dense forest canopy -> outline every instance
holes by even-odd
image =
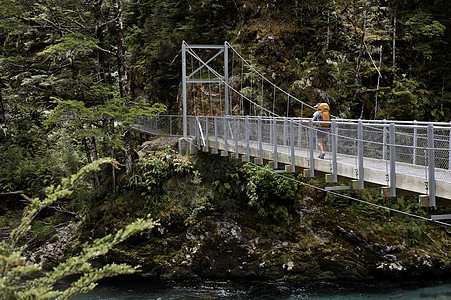
[[[136,268],[113,264],[99,271],[86,266],[87,261],[107,251],[128,236],[158,224],[148,219],[154,215],[162,220],[161,236],[167,228],[179,237],[150,243],[150,233],[141,236],[145,244],[136,259],[156,255],[147,259],[158,268],[176,276],[198,249],[188,229],[205,217],[209,233],[214,218],[237,219],[236,223],[219,222],[218,233],[248,222],[252,248],[262,233],[275,248],[256,253],[250,270],[261,270],[265,263],[285,268],[294,251],[299,258],[312,258],[313,267],[301,262],[299,271],[322,281],[330,277],[330,268],[337,272],[337,278],[364,279],[377,265],[367,266],[367,258],[385,254],[391,272],[393,254],[401,255],[417,276],[427,277],[438,270],[449,273],[449,232],[436,228],[431,235],[424,224],[402,215],[396,223],[392,212],[349,202],[335,195],[327,197],[310,186],[303,186],[278,176],[266,167],[260,169],[240,161],[204,155],[189,157],[175,152],[176,139],[158,139],[139,145],[143,140],[132,136],[131,124],[136,116],[153,116],[159,113],[180,114],[181,44],[222,44],[227,41],[274,83],[310,105],[320,101],[330,103],[332,115],[347,118],[438,121],[450,122],[451,113],[451,6],[448,0],[259,0],[0,0],[0,197],[1,253],[3,264],[0,285],[1,292],[25,298],[42,292],[24,285],[9,272],[27,275],[42,268],[33,261],[24,264],[26,244],[32,242],[30,250],[55,238],[56,228],[80,227],[80,242],[92,239],[94,245],[82,248],[75,242],[72,250],[83,250],[80,255],[60,265],[40,285],[47,298],[57,297],[48,287],[69,274],[84,273],[80,287],[106,276],[134,272]],[[401,196],[390,203],[396,210],[426,215],[416,199]],[[276,99],[275,114],[299,117],[299,109],[294,105],[287,109],[289,99]],[[366,189],[359,195],[371,202],[387,205],[380,193]],[[286,243],[288,256],[279,255],[278,235],[297,243]],[[212,270],[204,264],[211,252],[198,251],[200,270]],[[221,255],[237,248],[225,240],[226,248],[212,247]],[[152,142],[160,143],[161,149],[145,148]],[[108,234],[126,225],[125,230],[113,236]],[[318,273],[318,262],[326,267],[326,272]],[[246,249],[240,272],[249,256]],[[184,253],[185,249],[197,249],[192,253]],[[345,264],[336,263],[339,255]],[[92,238],[107,234],[96,241]]]
[[[164,103],[175,113],[180,76],[180,58],[178,54],[182,40],[192,43],[222,43],[226,40],[242,46],[246,55],[277,74],[276,82],[282,86],[289,85],[302,100],[314,102],[319,95],[325,95],[339,116],[350,117],[432,120],[449,121],[450,77],[450,7],[448,1],[359,0],[286,1],[217,1],[213,0],[195,1],[119,1],[95,0],[77,1],[36,1],[16,0],[2,1],[1,38],[2,118],[13,115],[17,104],[49,108],[53,106],[52,97],[82,101],[89,106],[104,102],[107,97],[119,93],[116,83],[120,80],[118,54],[118,5],[123,10],[122,14],[129,87],[133,99]]]
[[[330,102],[333,115],[350,118],[450,121],[451,81],[450,39],[451,7],[447,0],[342,0],[300,1],[208,0],[197,1],[111,0],[0,0],[1,17],[0,22],[0,120],[2,127],[4,170],[6,179],[21,166],[20,175],[2,184],[3,189],[10,190],[42,176],[41,182],[74,172],[80,165],[102,156],[124,156],[129,174],[133,149],[126,121],[120,129],[113,127],[114,122],[128,120],[138,114],[152,114],[164,110],[168,113],[179,114],[177,102],[181,76],[181,42],[205,44],[222,44],[226,41],[239,46],[243,55],[261,68],[263,73],[270,74],[275,83],[309,104],[325,101]],[[23,166],[19,163],[28,157],[51,157],[55,162],[51,167]],[[285,108],[275,113],[286,115]],[[297,115],[296,108],[288,114]]]

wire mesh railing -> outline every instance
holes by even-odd
[[[292,141],[297,148],[308,148],[310,143],[308,134],[309,128],[309,119],[303,118],[237,116],[221,117],[198,117],[200,121],[196,121],[196,116],[189,116],[189,136],[196,136],[196,122],[202,122],[201,127],[205,131],[207,118],[209,123],[209,136],[214,136],[216,129],[216,134],[222,138],[226,133],[224,128],[228,128],[228,135],[234,139],[234,119],[237,123],[239,141],[245,140],[247,135],[252,142],[258,140],[258,124],[261,123],[262,143],[273,144],[276,137],[279,146],[291,146]],[[422,166],[427,166],[427,151],[430,150],[428,144],[427,125],[406,125],[393,122],[395,129],[396,162]],[[389,160],[388,150],[389,144],[389,123],[378,124],[368,123],[364,120],[362,124],[363,128],[363,141],[364,157],[382,160]],[[182,117],[178,115],[159,115],[153,118],[141,117],[136,119],[135,126],[140,126],[152,134],[182,136]],[[355,156],[358,139],[358,121],[335,119],[338,140],[337,153]],[[435,167],[441,169],[451,170],[450,157],[451,153],[450,134],[451,127],[435,126],[433,133]],[[293,142],[290,138],[290,123],[294,124]],[[219,119],[215,128],[214,118]],[[316,135],[312,144],[317,144]],[[317,130],[316,124],[314,124],[313,132]],[[331,141],[331,132],[327,142]],[[277,135],[273,136],[276,129]]]
[[[360,178],[363,168],[373,168],[385,171],[387,175],[387,185],[400,173],[421,179],[425,186],[425,192],[430,194],[436,181],[451,182],[451,138],[450,134],[451,128],[448,123],[428,123],[408,124],[404,122],[353,120],[335,119],[331,122],[334,129],[329,134],[326,145],[327,154],[325,159],[330,161],[331,170],[337,156],[340,161],[345,159],[354,166],[356,178]],[[268,116],[188,116],[188,136],[194,137],[199,146],[206,146],[212,142],[226,144],[226,151],[236,153],[240,147],[257,149],[257,157],[261,156],[264,149],[272,152],[273,158],[277,166],[278,153],[286,152],[292,155],[309,157],[313,163],[318,151],[318,143],[316,133],[318,123],[305,118],[272,117]],[[182,116],[159,115],[153,118],[137,117],[136,126],[150,134],[183,136]]]

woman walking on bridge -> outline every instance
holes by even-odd
[[[329,105],[326,103],[318,103],[313,107],[318,110],[313,114],[313,121],[319,121],[317,131],[317,142],[320,150],[320,154],[317,158],[324,159],[325,155],[324,150],[326,141],[328,137],[330,130],[330,120]]]

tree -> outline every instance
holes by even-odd
[[[3,86],[3,82],[0,76],[0,124],[5,124],[6,120],[5,111],[3,101],[3,97],[2,93],[3,89],[2,84]]]
[[[129,101],[126,104],[126,98],[116,98],[106,99],[105,104],[90,107],[86,107],[85,102],[74,100],[56,100],[56,108],[46,122],[47,125],[57,124],[62,128],[66,128],[72,138],[78,140],[81,145],[83,145],[88,162],[96,159],[97,154],[97,150],[93,148],[98,142],[107,149],[126,149],[132,146],[126,144],[124,148],[124,141],[122,137],[128,132],[130,132],[130,126],[136,117],[143,116],[152,117],[167,108],[163,105],[158,103],[151,106],[143,101]],[[94,177],[95,186],[99,180]],[[91,147],[88,146],[88,141],[91,141]]]
[[[151,228],[159,224],[149,219],[138,219],[121,230],[114,235],[108,235],[84,246],[80,253],[67,259],[49,271],[43,270],[42,264],[30,262],[23,254],[28,245],[22,241],[30,229],[33,220],[43,208],[53,204],[58,199],[71,195],[73,187],[78,184],[83,177],[93,171],[98,171],[101,164],[107,163],[118,166],[114,160],[107,158],[96,161],[84,167],[76,174],[64,180],[57,186],[51,186],[47,189],[46,196],[43,200],[37,198],[28,199],[31,203],[25,210],[20,224],[11,233],[9,241],[0,241],[0,299],[67,299],[76,294],[88,292],[96,286],[96,281],[106,277],[115,276],[121,274],[131,274],[136,272],[140,266],[133,267],[126,264],[108,264],[100,268],[95,267],[90,263],[91,259],[107,253],[113,246],[123,241],[130,236],[144,230]],[[71,275],[80,275],[64,290],[55,289],[55,284]],[[30,275],[34,275],[30,280]]]

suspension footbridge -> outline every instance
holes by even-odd
[[[322,173],[330,185],[327,190],[361,189],[371,186],[380,186],[384,196],[395,197],[402,191],[419,194],[423,206],[436,206],[439,199],[451,200],[451,123],[384,120],[361,120],[332,118],[326,146],[326,156],[320,159],[317,141],[318,122],[312,121],[313,107],[272,83],[271,79],[276,74],[265,76],[259,67],[243,58],[233,46],[226,42],[222,45],[192,45],[182,42],[182,87],[180,103],[181,115],[159,115],[153,118],[139,118],[133,128],[143,134],[180,136],[190,151],[205,151],[224,156],[229,156],[258,164],[267,164],[278,172],[303,172],[306,177],[313,177]],[[288,90],[302,87],[302,82],[295,82]],[[347,179],[348,185],[337,185],[333,184]]]

